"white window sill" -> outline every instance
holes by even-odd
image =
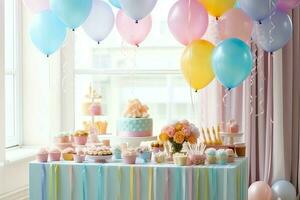
[[[5,162],[0,164],[2,166],[18,163],[18,162],[29,161],[33,160],[37,152],[38,148],[37,147],[21,146],[23,147],[19,147],[8,149],[6,150],[5,154],[5,158],[6,158]]]

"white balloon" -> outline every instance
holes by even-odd
[[[82,26],[87,35],[94,40],[99,43],[107,37],[112,30],[114,25],[115,18],[111,7],[105,2],[101,0],[93,0],[92,10],[91,11],[89,16],[85,22]]]
[[[137,21],[142,19],[149,15],[155,6],[157,2],[157,0],[120,0],[120,3],[122,8],[126,14],[127,15],[131,18]]]

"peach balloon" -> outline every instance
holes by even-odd
[[[152,19],[150,15],[144,18],[137,23],[136,22],[136,21],[127,16],[124,12],[125,11],[120,10],[117,15],[116,23],[117,29],[119,33],[126,42],[133,45],[138,46],[141,42],[145,40],[145,39],[149,33],[152,27]]]
[[[272,198],[272,191],[268,184],[263,181],[257,181],[259,182],[255,182],[249,187],[248,192],[248,200],[271,200]]]
[[[221,40],[223,40],[231,38],[237,38],[242,40],[247,43],[250,41],[251,36],[253,29],[253,22],[251,18],[243,11],[242,10],[237,8],[233,8],[225,13],[220,19],[218,23],[219,29],[219,35]]]

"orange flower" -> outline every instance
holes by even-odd
[[[181,131],[182,127],[182,124],[178,122],[179,123],[176,123],[175,127],[176,131]]]
[[[174,137],[174,141],[178,144],[182,144],[184,142],[185,136],[183,132],[181,131],[179,131],[175,133]]]
[[[195,134],[193,132],[187,139],[188,142],[192,144],[196,144],[197,142],[197,138]]]
[[[159,136],[160,141],[165,142],[167,142],[169,138],[167,133],[162,132]]]

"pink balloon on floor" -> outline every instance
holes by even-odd
[[[201,38],[205,33],[207,29],[208,25],[208,14],[204,7],[201,3],[196,0],[178,0],[172,7],[169,12],[168,19],[168,25],[170,30],[173,35],[178,41],[184,45],[188,45],[193,41]]]
[[[249,187],[248,192],[248,200],[271,200],[272,198],[272,191],[268,184],[263,181],[257,181],[259,182],[255,182]]]
[[[144,18],[137,23],[136,22],[136,21],[127,16],[124,12],[125,11],[120,10],[117,15],[116,23],[117,29],[119,33],[126,42],[133,45],[138,46],[141,42],[145,40],[145,39],[149,33],[152,27],[152,19],[150,15]]]
[[[23,2],[32,12],[36,13],[46,10],[48,10],[50,6],[49,5],[49,0],[23,0]]]
[[[219,35],[221,40],[223,40],[231,38],[238,38],[242,40],[247,43],[250,41],[251,36],[253,29],[253,22],[251,18],[243,11],[242,10],[237,8],[233,8],[225,13],[220,19],[218,23],[219,29]]]
[[[300,6],[300,0],[278,0],[277,6],[281,11],[285,11],[286,12],[299,6]]]

